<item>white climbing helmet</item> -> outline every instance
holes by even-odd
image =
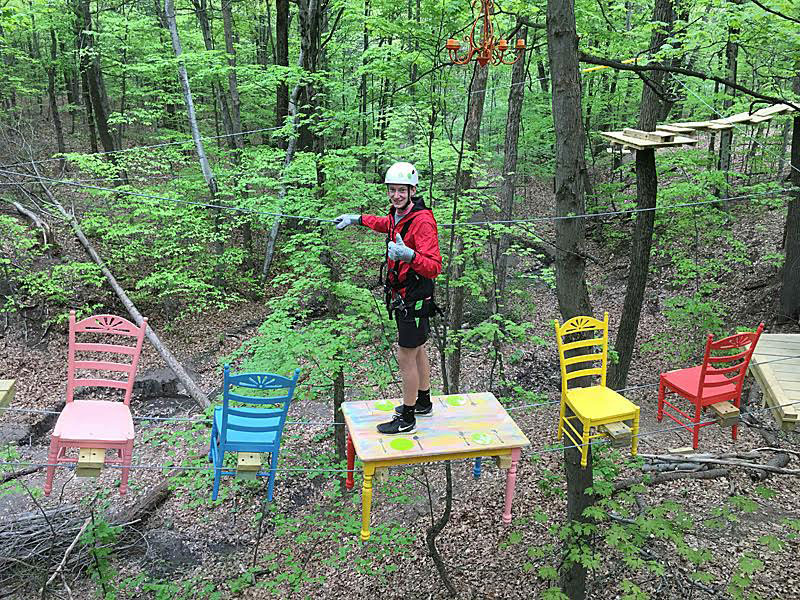
[[[396,162],[387,170],[384,183],[387,184],[397,184],[414,186],[418,186],[418,173],[413,164],[406,162]]]

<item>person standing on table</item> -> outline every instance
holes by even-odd
[[[397,357],[403,385],[403,404],[396,407],[392,420],[376,427],[381,434],[407,434],[415,431],[417,416],[431,416],[434,411],[430,396],[430,365],[425,346],[430,332],[429,318],[438,310],[434,302],[434,279],[442,271],[442,260],[439,248],[437,225],[432,212],[416,194],[419,174],[410,162],[397,162],[388,169],[385,179],[390,206],[388,216],[359,215],[345,214],[333,219],[337,229],[343,229],[351,225],[358,224],[387,235],[386,263],[387,273],[384,283],[387,310],[390,316],[394,314],[398,329],[398,347]]]

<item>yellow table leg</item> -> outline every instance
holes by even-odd
[[[640,419],[640,409],[637,407],[633,421],[632,434],[632,441],[631,452],[632,456],[636,456],[638,448],[639,427]]]
[[[362,518],[361,541],[367,541],[370,536],[369,528],[372,497],[372,481],[375,468],[373,465],[364,464],[364,475],[362,493]]]

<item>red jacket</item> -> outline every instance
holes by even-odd
[[[415,254],[411,263],[387,259],[388,270],[390,274],[397,268],[398,282],[391,276],[389,280],[392,284],[405,282],[410,267],[419,275],[428,279],[433,279],[440,274],[442,267],[442,260],[439,248],[437,225],[431,210],[426,208],[422,200],[417,200],[409,213],[393,226],[395,207],[391,207],[389,216],[381,217],[370,215],[361,215],[361,224],[375,231],[388,234],[386,240],[396,241],[396,235],[403,232],[406,224],[411,222],[402,238],[405,245],[414,250]],[[400,293],[405,297],[405,288],[400,288]]]

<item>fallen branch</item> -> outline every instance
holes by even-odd
[[[659,473],[651,476],[647,475],[624,480],[615,484],[614,493],[626,490],[635,485],[642,484],[653,486],[681,479],[699,479],[706,480],[726,477],[730,474],[730,470],[726,468],[718,468],[700,471],[675,471],[663,473]]]
[[[35,227],[41,231],[42,239],[42,245],[47,246],[51,238],[51,230],[49,224],[42,220],[38,215],[26,208],[21,204],[13,200],[6,198],[5,200],[11,204],[16,210],[20,214],[30,221]]]
[[[775,473],[800,476],[800,469],[789,469],[763,464],[754,463],[742,460],[737,460],[688,456],[657,455],[643,454],[639,454],[639,456],[646,459],[666,461],[667,462],[694,462],[706,464],[713,464],[750,469],[763,470]]]
[[[43,597],[47,587],[62,571],[73,549],[89,525],[92,521],[92,517],[88,517],[84,522],[83,525],[65,552],[61,561],[56,569],[41,589],[39,594]]]
[[[3,484],[7,482],[33,473],[41,469],[43,467],[30,467],[23,469],[4,474],[0,479],[0,484]],[[25,437],[27,438],[27,434]]]

